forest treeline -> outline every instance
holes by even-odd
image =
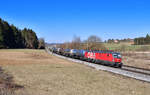
[[[11,25],[6,21],[5,21],[0,18],[0,48],[8,48],[6,49],[15,48],[25,48],[34,49],[43,48],[45,47],[45,43],[43,38],[38,39],[37,35],[36,34],[32,29],[28,29],[26,28],[22,29],[22,30],[13,25]]]
[[[150,45],[150,35],[148,34],[147,33],[146,37],[140,37],[132,39],[128,38],[127,39],[123,39],[119,40],[120,39],[109,39],[106,41],[104,42],[107,43],[119,43],[126,42],[131,43],[134,45]],[[132,43],[132,42],[133,42],[134,43]]]
[[[134,44],[137,45],[150,45],[150,37],[147,33],[146,37],[142,37],[136,38],[134,40]]]

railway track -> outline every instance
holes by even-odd
[[[78,63],[87,65],[98,70],[102,70],[110,72],[121,75],[132,78],[146,82],[149,82],[150,84],[150,70],[141,68],[134,67],[125,65],[124,64],[122,68],[115,68],[101,65],[97,64],[95,64],[88,62],[82,61],[80,60],[67,57],[52,53],[46,48],[46,52],[50,54],[52,54],[56,56],[70,61]]]
[[[147,75],[150,75],[150,70],[148,69],[135,67],[133,66],[123,65],[122,69],[125,70],[126,70],[139,73]]]

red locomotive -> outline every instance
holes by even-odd
[[[121,54],[116,52],[108,51],[86,51],[85,54],[84,58],[85,56],[85,60],[87,60],[87,61],[96,63],[105,65],[109,65],[115,67],[120,67],[121,69],[122,65],[122,61]]]

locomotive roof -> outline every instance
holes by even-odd
[[[112,51],[92,51],[90,52],[101,53],[105,53],[116,54],[120,54],[120,53]],[[89,50],[88,49],[88,51],[89,51]]]
[[[104,53],[117,54],[121,54],[119,52],[115,52],[110,50],[96,50],[94,51],[81,49],[64,49],[64,51],[68,51],[73,50],[80,52],[86,51],[89,52],[100,53]],[[58,48],[55,47],[51,47],[55,50]],[[61,49],[61,48],[60,47],[60,49]]]

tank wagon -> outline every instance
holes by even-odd
[[[50,48],[50,50],[51,52],[59,54],[64,56],[73,58],[78,59],[85,61],[86,61],[98,64],[107,65],[109,66],[121,68],[123,64],[122,61],[122,57],[120,53],[111,51],[95,51],[87,50],[71,49],[55,48]]]
[[[63,52],[62,56],[63,55],[67,57],[70,57],[70,50],[72,49],[64,49]]]
[[[84,58],[85,50],[73,49],[71,49],[70,52],[70,57],[78,59],[82,59],[81,60]]]
[[[77,58],[77,54],[78,50],[76,49],[71,49],[70,52],[70,57],[75,58]]]

